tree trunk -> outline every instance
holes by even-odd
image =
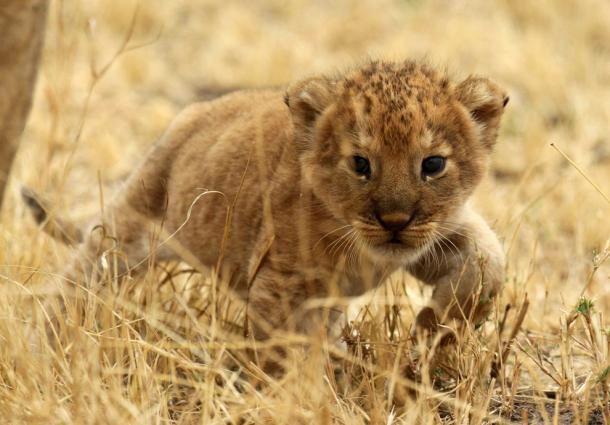
[[[48,0],[0,0],[0,209],[2,205],[3,197],[12,162],[18,147],[20,136],[24,128],[31,105],[41,49],[43,44],[47,11],[48,7]]]

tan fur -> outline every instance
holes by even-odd
[[[410,61],[399,63],[374,62],[336,78],[310,78],[283,90],[240,91],[210,102],[195,104],[182,112],[129,180],[108,215],[114,217],[115,227],[105,218],[105,231],[118,240],[132,267],[150,254],[151,232],[161,228],[197,262],[214,267],[222,254],[222,274],[237,292],[249,298],[248,311],[256,338],[266,338],[275,329],[306,330],[317,325],[320,311],[308,310],[306,300],[336,295],[358,295],[379,285],[392,272],[402,267],[435,288],[430,304],[417,319],[420,326],[433,326],[442,318],[469,318],[479,321],[486,313],[503,280],[503,255],[497,239],[485,222],[466,203],[484,174],[487,160],[496,139],[500,118],[507,99],[503,92],[487,79],[472,77],[457,85],[442,74],[422,64]],[[89,234],[78,261],[88,272],[112,239],[98,230]],[[422,159],[432,155],[447,155],[447,166],[440,175],[423,179],[421,169]],[[369,158],[372,176],[368,180],[354,172],[353,155]],[[393,235],[380,226],[379,219],[389,223],[409,222],[408,226],[394,235],[401,243],[388,243]],[[173,258],[173,251],[165,245],[155,253],[157,258]],[[224,231],[229,208],[232,212],[228,232]]]

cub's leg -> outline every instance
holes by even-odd
[[[98,278],[107,272],[116,277],[120,277],[138,272],[144,269],[149,260],[170,260],[176,257],[174,253],[162,239],[168,236],[161,233],[161,220],[139,206],[132,206],[129,195],[133,198],[134,194],[133,190],[126,190],[114,204],[105,208],[107,214],[92,221],[86,229],[81,229],[76,223],[48,214],[53,209],[30,189],[23,188],[22,197],[32,213],[34,218],[46,233],[65,244],[75,246],[77,250],[72,262],[63,274],[68,281],[80,280],[84,277],[89,278],[94,277]]]
[[[504,256],[496,236],[486,223],[478,214],[466,207],[460,219],[460,225],[445,240],[435,243],[431,251],[408,269],[415,277],[435,287],[429,304],[421,310],[416,319],[416,328],[434,328],[440,322],[453,319],[469,320],[478,325],[491,311],[493,298],[498,294],[504,279]]]
[[[63,272],[61,280],[54,283],[51,293],[58,293],[52,317],[62,316],[71,311],[76,311],[77,316],[83,314],[89,309],[87,300],[96,299],[105,288],[117,290],[118,286],[125,283],[125,279],[136,277],[146,271],[151,261],[173,259],[174,255],[165,245],[160,245],[160,226],[157,221],[139,213],[128,204],[122,201],[117,203],[110,209],[104,220],[93,221],[85,233],[83,232],[84,240],[78,247],[71,262]],[[49,306],[55,304],[51,298]]]
[[[79,279],[90,280],[99,284],[113,278],[120,280],[128,275],[132,277],[145,270],[150,260],[171,260],[174,256],[172,252],[167,246],[163,245],[160,222],[148,216],[142,214],[122,199],[111,210],[105,219],[92,222],[84,236],[84,240],[79,247],[72,264],[65,275],[70,279]]]
[[[171,143],[174,137],[180,143],[180,125],[176,124],[169,129],[161,140],[153,147],[139,167],[134,171],[112,204],[105,207],[102,216],[92,221],[86,230],[82,231],[70,221],[49,215],[50,207],[32,191],[28,189],[22,190],[22,196],[37,222],[42,225],[43,230],[55,238],[65,243],[78,246],[78,250],[72,263],[64,274],[69,281],[80,280],[93,280],[108,272],[112,276],[121,277],[129,273],[144,269],[148,258],[166,260],[174,257],[173,253],[166,245],[158,245],[158,237],[168,201],[166,187],[175,149]]]
[[[159,232],[159,227],[155,220],[140,213],[123,200],[106,209],[109,213],[105,218],[94,221],[86,232],[81,232],[78,227],[66,220],[58,220],[47,216],[46,210],[32,197],[26,200],[37,221],[43,221],[43,229],[61,241],[77,245],[77,249],[71,262],[63,271],[58,279],[47,279],[36,291],[47,295],[44,300],[44,332],[47,337],[47,341],[53,344],[59,343],[59,334],[68,335],[65,325],[70,323],[70,318],[85,317],[87,311],[91,311],[87,300],[95,299],[102,288],[109,283],[121,283],[126,276],[133,276],[145,270],[150,259],[170,260],[173,254],[166,246],[159,246],[156,236]],[[40,341],[37,333],[32,335],[32,347],[38,349]],[[69,234],[65,229],[71,230]]]
[[[133,178],[112,205],[106,206],[104,215],[92,221],[88,228],[82,231],[74,223],[50,215],[51,208],[30,190],[24,190],[23,197],[37,222],[42,225],[43,230],[62,242],[76,246],[76,252],[58,279],[47,279],[39,289],[39,292],[54,295],[46,300],[47,331],[48,335],[63,320],[56,320],[70,310],[68,305],[83,306],[78,300],[95,296],[103,287],[112,282],[121,283],[126,276],[133,276],[146,270],[150,260],[170,260],[176,257],[173,252],[163,243],[166,236],[160,233],[160,220],[156,209],[149,206],[158,205],[146,190],[141,189],[142,180]],[[85,311],[78,307],[76,311]]]
[[[258,341],[273,343],[272,347],[258,352],[257,356],[264,370],[270,373],[280,372],[282,360],[285,356],[285,347],[289,340],[289,334],[319,336],[325,339],[327,328],[339,318],[340,312],[318,305],[314,305],[316,301],[324,298],[326,294],[322,280],[314,278],[308,279],[300,274],[277,271],[268,266],[260,269],[249,290],[247,309],[248,320],[254,339]],[[311,300],[314,304],[308,305]]]

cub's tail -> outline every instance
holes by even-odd
[[[50,205],[31,189],[26,187],[22,187],[21,194],[23,200],[30,210],[35,221],[42,226],[42,230],[55,239],[69,245],[75,245],[83,242],[83,235],[78,226],[68,220],[61,219],[50,213],[52,209]]]

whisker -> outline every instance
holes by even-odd
[[[332,248],[330,252],[330,256],[334,258],[336,253],[340,252],[345,244],[349,241],[352,234],[352,233],[356,231],[352,228],[350,231],[345,234],[332,243],[329,247],[332,246]]]
[[[349,229],[351,230],[347,232],[329,244],[324,251],[325,255],[330,249],[329,255],[333,257],[333,254],[335,247],[339,245],[344,239],[348,237],[353,229]]]
[[[449,233],[458,235],[459,236],[463,237],[471,241],[474,241],[474,238],[470,235],[459,232],[457,230],[450,228],[445,227],[440,225],[436,226],[441,230],[443,230]]]
[[[356,252],[358,248],[357,244],[358,238],[356,233],[354,231],[352,238],[351,244],[349,245],[347,249],[348,253],[348,259],[347,263],[349,267],[353,265],[352,263],[356,260]]]
[[[440,235],[441,237],[446,243],[451,245],[451,247],[447,246],[456,257],[459,256],[461,261],[463,262],[463,258],[462,253],[460,250],[451,239],[443,235]],[[454,247],[455,251],[452,251]]]
[[[354,230],[350,232],[350,236],[342,243],[339,249],[344,255],[346,258],[349,251],[349,247],[355,235],[355,230]]]
[[[447,257],[447,253],[445,249],[442,248],[444,247],[446,248],[453,254],[451,247],[446,244],[445,240],[446,238],[439,232],[435,230],[433,230],[434,234],[437,238],[438,239],[434,242],[437,246],[442,245],[442,247],[439,247],[444,260],[446,265],[449,266],[449,261]]]
[[[312,249],[315,249],[318,244],[324,239],[336,232],[346,228],[351,227],[351,225],[349,224],[347,224],[329,232],[322,236],[314,245]]]

